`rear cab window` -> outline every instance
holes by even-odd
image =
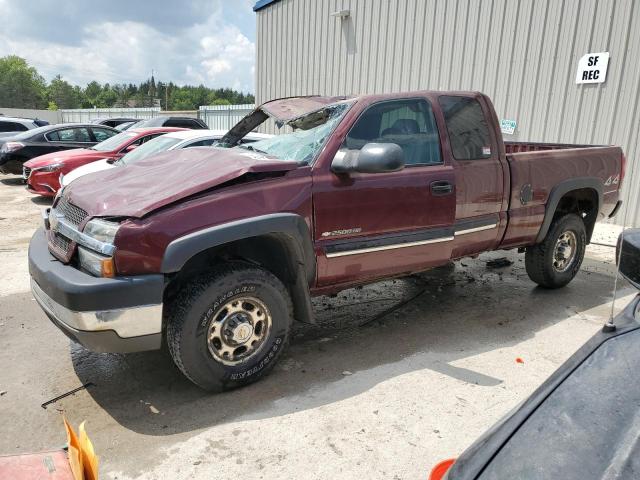
[[[438,132],[431,104],[425,99],[406,99],[385,101],[374,104],[366,109],[356,121],[345,138],[342,148],[350,151],[362,149],[367,143],[394,143],[402,147],[406,166],[433,165],[442,164]]]
[[[492,154],[492,142],[489,127],[480,103],[474,98],[458,96],[440,96],[438,101],[443,112],[446,127],[453,156],[457,160],[474,160],[490,158]]]

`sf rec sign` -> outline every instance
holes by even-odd
[[[579,60],[576,78],[576,84],[601,83],[605,82],[610,54],[607,52],[602,52],[600,53],[589,53],[585,55]]]

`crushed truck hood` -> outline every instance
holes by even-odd
[[[297,168],[297,162],[279,160],[275,158],[239,148],[229,149],[210,147],[202,147],[170,151],[159,154],[134,164],[99,172],[79,178],[70,184],[63,193],[73,204],[85,210],[91,216],[141,217],[159,208],[241,177],[250,173],[285,172]]]
[[[323,96],[307,96],[305,97],[290,97],[274,100],[264,103],[241,119],[238,123],[227,132],[221,140],[221,144],[234,145],[247,134],[252,131],[262,123],[270,116],[275,122],[280,127],[293,121],[300,117],[319,110],[328,105],[342,101],[350,97],[341,96],[337,97]]]

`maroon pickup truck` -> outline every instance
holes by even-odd
[[[124,352],[159,349],[165,341],[176,364],[189,379],[205,389],[220,390],[253,382],[271,369],[288,342],[293,320],[315,322],[309,298],[386,278],[410,274],[490,250],[518,248],[525,252],[526,270],[533,281],[546,288],[564,287],[577,273],[597,220],[613,216],[620,205],[619,192],[626,161],[619,147],[504,143],[490,99],[478,92],[423,92],[347,97],[303,97],[275,100],[261,105],[229,131],[217,148],[195,148],[165,153],[136,164],[83,177],[59,193],[30,244],[29,264],[34,296],[53,322],[66,334],[93,351]],[[286,133],[248,145],[240,144],[242,137],[265,122],[273,122]]]

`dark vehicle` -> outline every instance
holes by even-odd
[[[430,479],[464,480],[543,479],[582,480],[597,479],[640,479],[640,430],[637,420],[640,407],[640,383],[635,380],[640,367],[640,295],[636,297],[617,317],[612,324],[608,324],[566,362],[525,401],[482,436],[457,459],[443,462],[433,470]],[[624,231],[620,269],[624,277],[640,290],[640,229]]]
[[[136,120],[134,121],[130,121],[122,123],[115,127],[117,130],[121,131],[125,131],[135,126],[139,121],[140,120]]]
[[[353,97],[300,97],[269,101],[245,117],[222,138],[220,146],[169,151],[123,167],[83,176],[66,186],[46,215],[45,227],[34,234],[28,258],[34,296],[55,324],[70,336],[92,350],[120,352],[158,349],[165,340],[176,364],[187,377],[202,388],[220,390],[242,385],[262,377],[279,358],[289,339],[293,319],[314,323],[310,297],[424,270],[489,250],[516,248],[525,251],[526,270],[533,281],[549,289],[565,286],[577,274],[596,221],[616,214],[625,160],[620,148],[520,143],[503,144],[499,123],[489,98],[477,92],[419,92]],[[294,131],[241,146],[241,139],[270,118]]]
[[[135,128],[162,127],[174,127],[192,129],[209,129],[208,125],[203,121],[197,118],[170,116],[159,116],[139,121],[139,122],[135,124]]]
[[[27,118],[1,116],[0,121],[0,137],[7,137],[12,135],[18,133],[44,126],[49,125],[49,122],[43,120]]]
[[[88,124],[60,124],[36,128],[7,138],[0,138],[0,172],[7,174],[23,174],[23,164],[30,159],[49,153],[77,148],[89,148],[121,132],[110,127]]]
[[[116,127],[122,124],[128,123],[132,124],[140,120],[139,119],[123,117],[119,117],[115,118],[100,118],[91,120],[90,123],[95,124],[103,125],[115,128]]]

